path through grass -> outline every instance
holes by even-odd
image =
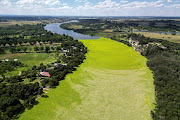
[[[77,70],[72,73],[67,75],[64,81],[61,81],[59,86],[55,89],[48,91],[48,98],[42,98],[38,100],[39,104],[34,106],[31,110],[27,110],[20,116],[19,120],[151,120],[150,111],[153,109],[154,95],[153,77],[150,71],[146,66],[146,59],[137,53],[137,52],[123,44],[109,39],[102,38],[98,40],[81,40],[88,49],[89,50],[84,61]]]

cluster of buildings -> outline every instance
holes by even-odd
[[[0,60],[3,61],[11,61],[8,59],[3,59],[5,60]],[[13,59],[13,61],[18,61],[18,59]]]
[[[52,76],[48,73],[50,72],[46,72],[49,70],[45,71],[40,71],[40,74],[39,75],[43,77],[50,77]],[[55,64],[51,64],[50,67],[57,67],[59,65],[67,66],[67,64],[63,64],[53,63]]]
[[[131,43],[131,44],[134,49],[135,50],[141,54],[141,52],[145,50],[145,48],[146,48],[150,45],[158,46],[159,47],[163,49],[167,49],[168,48],[164,46],[159,43],[153,42],[148,42],[148,44],[140,45],[138,40],[132,40],[130,37],[129,43]]]

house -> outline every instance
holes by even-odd
[[[46,77],[50,77],[50,76],[49,72],[40,72],[40,75]]]
[[[61,53],[66,53],[70,51],[68,50],[64,50],[66,49],[61,48]]]
[[[139,45],[139,41],[137,40],[133,41],[135,42],[135,45]]]
[[[59,65],[60,64],[55,63],[50,65],[51,67],[55,67]]]
[[[133,41],[131,40],[129,40],[129,43],[133,43]]]
[[[14,59],[14,61],[18,61],[18,59]]]
[[[5,59],[5,61],[9,61],[9,59]]]
[[[56,64],[55,62],[54,66],[58,66],[57,62]]]
[[[76,47],[74,46],[70,46],[74,49],[76,49]]]
[[[34,45],[36,46],[40,46],[40,43],[38,42]]]

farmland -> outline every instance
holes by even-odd
[[[150,70],[147,68],[146,63],[147,59],[143,57],[138,53],[131,48],[121,43],[105,38],[101,38],[97,40],[80,40],[88,48],[88,52],[84,61],[77,70],[72,73],[67,75],[64,81],[61,81],[59,86],[55,89],[50,90],[47,95],[48,97],[39,99],[39,104],[34,106],[31,110],[27,110],[21,115],[19,119],[22,120],[28,119],[29,120],[41,120],[58,119],[91,120],[111,120],[150,120],[151,118],[150,111],[154,108],[153,104],[155,100],[153,80],[153,76]]]
[[[142,34],[147,37],[159,39],[167,40],[171,42],[180,43],[180,35],[175,35],[160,33],[162,34],[157,33],[143,32],[136,32],[134,33],[141,34]]]
[[[20,25],[26,24],[35,25],[39,23],[38,21],[19,21],[11,20],[13,21],[4,22],[0,22],[0,27],[6,26],[15,25],[17,24]]]

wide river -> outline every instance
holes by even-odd
[[[53,33],[61,34],[62,35],[63,34],[71,36],[75,39],[99,39],[99,37],[92,36],[88,35],[81,34],[73,31],[74,30],[67,30],[60,27],[61,24],[75,22],[79,22],[76,20],[72,20],[72,21],[60,23],[55,23],[46,25],[44,28],[44,29]]]

